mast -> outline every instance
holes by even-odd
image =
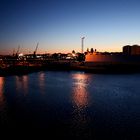
[[[81,40],[81,53],[83,53],[84,49],[84,41],[85,37],[82,37]]]

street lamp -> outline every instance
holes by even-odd
[[[84,49],[84,41],[85,37],[82,37],[81,40],[81,53],[83,53]]]

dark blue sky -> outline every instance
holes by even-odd
[[[12,53],[12,50],[17,48],[20,43],[21,51],[26,52],[33,52],[35,48],[37,42],[39,42],[39,52],[71,52],[74,48],[77,52],[81,50],[81,42],[80,38],[85,35],[85,41],[84,45],[84,49],[93,47],[100,51],[121,51],[122,46],[128,44],[140,44],[140,27],[139,29],[140,21],[140,7],[139,9],[140,1],[138,0],[0,0],[0,53]]]

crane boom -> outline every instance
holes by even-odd
[[[37,43],[37,45],[33,54],[33,58],[36,58],[36,54],[38,47],[39,43]]]
[[[13,57],[15,54],[15,49],[13,49]]]
[[[20,45],[19,45],[16,53],[18,54],[19,53]]]
[[[20,46],[19,44],[16,54],[16,56],[18,56],[20,48]]]
[[[35,49],[34,54],[36,54],[38,47],[39,43],[37,43],[37,45]]]

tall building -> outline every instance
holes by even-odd
[[[138,45],[131,45],[133,46],[129,45],[127,45],[123,47],[123,54],[130,55],[140,55],[140,46]]]

